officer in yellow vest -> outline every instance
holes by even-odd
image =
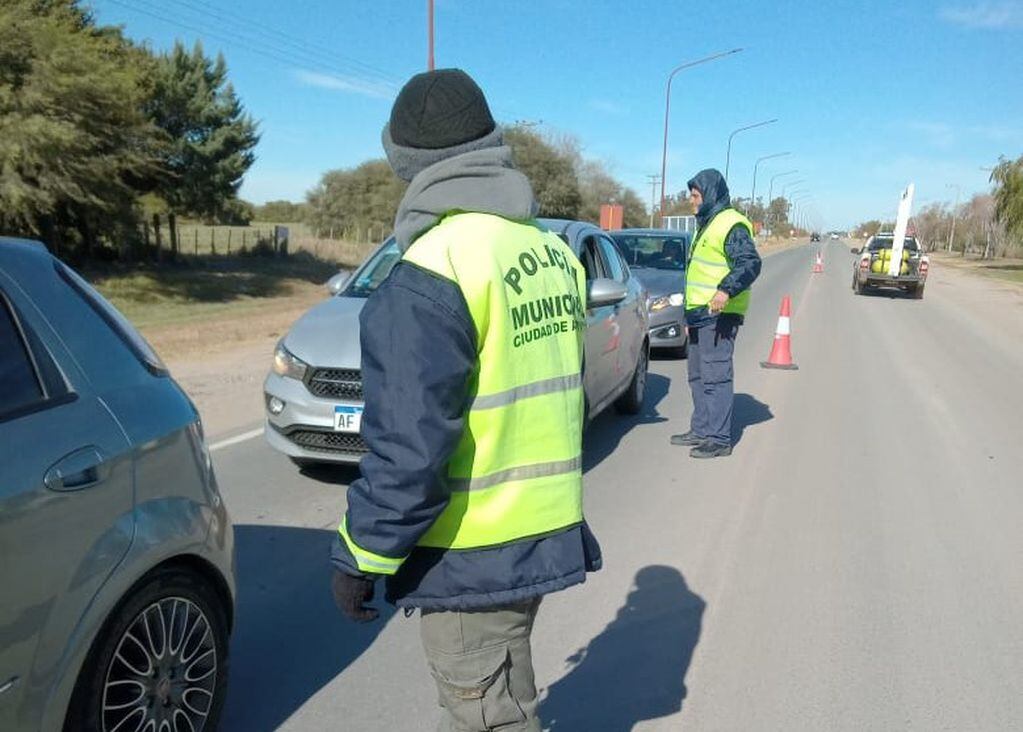
[[[753,227],[748,219],[732,207],[726,182],[719,171],[707,168],[687,182],[699,226],[690,248],[686,272],[685,315],[689,338],[688,355],[688,373],[693,402],[690,431],[671,437],[671,444],[691,447],[690,456],[697,458],[710,458],[730,455],[732,450],[733,366],[734,342],[750,301],[749,288],[760,273],[761,260],[755,248]]]
[[[375,620],[379,611],[371,605],[376,579],[386,578],[386,599],[407,611],[420,609],[422,641],[444,711],[440,729],[461,732],[540,730],[530,648],[531,631],[541,596],[584,581],[585,573],[599,568],[601,555],[582,513],[582,438],[584,399],[581,375],[585,318],[585,271],[568,246],[534,221],[537,209],[530,183],[515,167],[481,90],[464,71],[449,69],[415,75],[400,92],[383,133],[384,150],[396,175],[410,183],[396,215],[395,237],[404,256],[366,303],[361,316],[362,375],[365,400],[362,434],[370,450],[361,465],[362,478],[352,484],[332,553],[334,598],[342,611],[357,621]],[[542,323],[521,317],[522,310],[543,312]]]

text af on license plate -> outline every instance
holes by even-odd
[[[361,428],[361,423],[363,411],[363,407],[359,406],[335,406],[334,419],[334,430],[339,432],[358,433]]]

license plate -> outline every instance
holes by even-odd
[[[359,406],[336,406],[334,414],[334,430],[339,432],[358,433],[361,428],[361,423],[363,411],[363,407]]]

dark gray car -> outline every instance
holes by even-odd
[[[272,368],[264,383],[267,425],[265,432],[268,443],[300,465],[321,462],[357,462],[367,450],[360,434],[363,406],[360,368],[359,315],[367,297],[382,283],[401,256],[396,244],[389,238],[353,274],[337,276],[330,284],[334,296],[304,314],[278,344]],[[563,238],[580,258],[586,272],[589,293],[584,382],[590,419],[613,404],[625,413],[637,413],[643,406],[649,352],[647,298],[645,287],[632,274],[610,236],[592,224],[565,220],[541,219],[540,223]]]
[[[685,271],[691,236],[689,232],[660,229],[625,229],[613,233],[616,242],[636,277],[642,282],[649,292],[648,308],[651,349],[672,352],[683,358],[686,354],[688,338],[684,325],[684,305]]]
[[[226,691],[226,659],[234,596],[232,528],[219,492],[197,411],[132,325],[78,275],[50,255],[40,244],[0,238],[0,731],[70,730],[195,732],[214,729]]]

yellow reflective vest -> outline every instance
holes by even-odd
[[[456,283],[463,295],[476,330],[478,359],[470,384],[471,397],[460,442],[448,463],[447,477],[450,499],[444,511],[419,542],[419,546],[457,549],[484,548],[549,533],[582,523],[582,435],[584,412],[582,369],[586,289],[584,269],[570,248],[557,236],[530,222],[515,222],[490,214],[461,213],[448,216],[412,243],[402,260]],[[392,575],[405,559],[379,556],[355,545],[342,521],[341,534],[362,570]]]
[[[711,221],[701,229],[691,249],[686,273],[685,310],[694,310],[708,305],[718,289],[720,282],[729,274],[729,266],[725,249],[725,241],[728,234],[735,225],[743,225],[753,237],[753,227],[750,221],[735,209],[727,208],[715,215]],[[749,307],[750,293],[748,289],[729,299],[722,312],[744,315]]]

